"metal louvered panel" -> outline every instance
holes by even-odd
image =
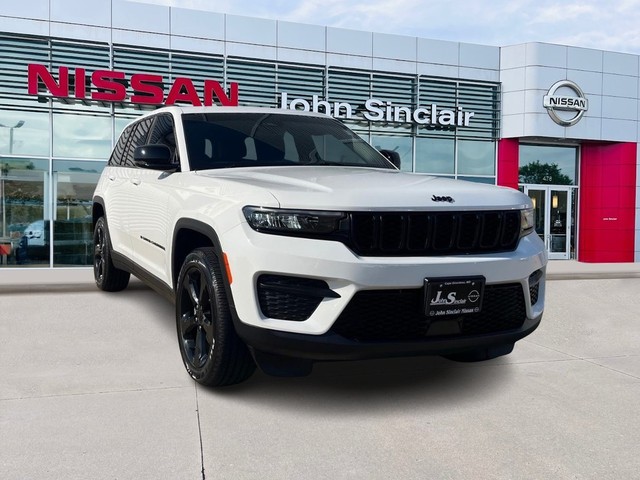
[[[473,111],[475,114],[472,121],[469,126],[459,130],[458,135],[462,137],[479,137],[495,139],[499,138],[500,116],[500,90],[498,85],[490,85],[466,83],[460,82],[458,92],[458,105],[469,111]]]
[[[421,77],[419,83],[419,104],[427,106],[434,103],[441,107],[452,109],[456,107],[457,83],[454,81],[438,80],[430,78]]]
[[[416,98],[416,91],[417,83],[415,77],[403,76],[397,76],[377,74],[373,74],[372,79],[372,88],[371,92],[373,97],[377,98],[381,98],[403,106],[411,106],[415,104]]]
[[[363,105],[371,95],[371,74],[367,72],[359,72],[347,71],[330,68],[328,72],[328,101],[347,102],[355,106]]]
[[[222,84],[224,83],[224,61],[222,57],[212,56],[200,56],[177,53],[172,53],[170,66],[171,68],[171,81],[179,77],[183,77],[190,78],[200,98],[204,98],[204,80],[214,80]]]
[[[462,128],[438,128],[438,135],[451,135],[455,134],[460,137],[470,137],[496,140],[499,136],[500,118],[500,89],[498,84],[464,82],[453,80],[444,80],[427,77],[421,77],[419,81],[419,93],[418,98],[420,105],[427,107],[433,104],[437,105],[439,109],[455,110],[459,107],[467,112],[475,112],[469,125]],[[427,125],[418,127],[418,133],[430,133],[433,127]]]
[[[287,92],[290,98],[295,98],[300,97],[310,101],[313,95],[317,95],[322,100],[324,99],[325,89],[325,72],[324,68],[318,67],[308,67],[286,65],[282,66],[278,66],[277,73],[278,92]]]
[[[276,68],[275,64],[269,63],[253,62],[239,59],[227,59],[227,82],[238,82],[242,87],[239,93],[239,104],[246,106],[254,106],[277,107],[276,82]]]
[[[131,49],[118,45],[113,47],[113,69],[117,71],[124,71],[126,75],[126,79],[130,79],[133,74],[138,73],[152,74],[162,76],[165,82],[169,81],[169,67],[170,61],[169,52],[158,51],[147,49]],[[129,113],[133,110],[152,110],[158,107],[156,105],[132,104],[128,102],[116,104],[116,112],[125,112]],[[125,83],[127,87],[127,97],[129,98],[133,95],[133,91],[128,80]],[[165,85],[165,95],[166,93],[166,83]]]
[[[170,60],[168,51],[159,51],[147,49],[133,49],[118,45],[113,48],[113,64],[114,70],[126,72],[128,78],[133,74],[142,72],[161,75],[167,78],[169,68]]]
[[[106,44],[93,44],[86,42],[80,43],[57,40],[51,40],[51,65],[55,70],[60,66],[66,66],[70,68],[82,67],[89,72],[97,70],[110,70],[110,47]]]
[[[81,68],[85,70],[84,80],[85,86],[86,100],[72,98],[56,101],[53,105],[56,110],[78,111],[83,109],[92,113],[99,111],[106,113],[111,111],[110,104],[97,104],[90,100],[91,92],[97,90],[92,86],[91,77],[92,72],[100,70],[110,70],[110,47],[106,44],[77,43],[58,40],[51,40],[51,65],[53,71],[57,71],[59,67],[64,66],[69,68],[69,88],[71,97],[75,96],[77,90],[76,82],[81,82],[83,78],[76,78],[76,68]]]
[[[3,107],[27,108],[34,108],[33,97],[28,94],[25,82],[27,64],[35,63],[49,65],[49,44],[47,40],[28,39],[15,36],[0,36],[0,81],[0,96]],[[47,106],[45,104],[36,105],[36,107]]]

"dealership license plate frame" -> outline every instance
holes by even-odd
[[[450,277],[424,278],[424,295],[423,310],[425,315],[432,318],[443,317],[449,317],[472,314],[481,312],[484,295],[484,290],[486,279],[484,276],[467,276],[463,277]]]

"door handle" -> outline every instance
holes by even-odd
[[[141,181],[140,179],[136,178],[132,178],[131,181],[134,185],[140,185]]]

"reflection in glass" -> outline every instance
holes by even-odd
[[[495,143],[491,141],[458,140],[458,174],[471,175],[494,175],[496,158],[495,151]]]
[[[56,160],[53,164],[53,185],[56,202],[56,207],[54,215],[53,244],[54,265],[90,265],[92,261],[92,196],[100,175],[105,165],[105,162],[62,161]]]
[[[29,159],[1,158],[0,166],[0,266],[49,265],[49,214],[46,202],[48,183],[48,160]]]
[[[430,138],[420,137],[416,139],[416,172],[440,174],[454,174],[454,139]]]
[[[110,155],[112,142],[112,119],[108,116],[77,115],[71,114],[53,113],[53,156],[107,159]]]
[[[568,191],[561,191],[551,190],[551,209],[550,220],[551,242],[551,252],[565,252],[568,250],[567,239],[567,231]]]
[[[379,150],[384,149],[398,152],[401,160],[401,170],[409,172],[413,170],[412,160],[413,156],[412,147],[412,137],[372,136],[371,142],[374,147]]]
[[[495,177],[484,177],[462,176],[457,176],[457,180],[471,181],[471,182],[495,185]]]
[[[116,116],[114,121],[115,133],[114,137],[116,142],[117,142],[122,132],[127,125],[138,117],[126,117]]]
[[[536,232],[543,242],[547,243],[545,237],[546,200],[546,195],[545,190],[540,190],[528,189],[528,196],[531,198],[534,209],[535,227]]]
[[[575,185],[577,176],[577,147],[548,146],[544,145],[520,145],[519,150],[519,182],[525,184]]]
[[[24,155],[45,156],[49,156],[49,116],[47,112],[37,113],[25,111],[18,111],[4,110],[0,112],[0,154],[13,155]]]

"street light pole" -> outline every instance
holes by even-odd
[[[14,126],[10,126],[0,123],[0,128],[8,128],[9,130],[9,154],[13,154],[13,132],[14,130],[23,126],[25,122],[24,120],[19,120]]]
[[[2,201],[2,237],[6,237],[6,202],[5,193],[4,168],[0,166],[0,184],[1,190],[0,197]],[[12,155],[13,153],[13,133],[14,129],[20,128],[24,125],[25,121],[20,119],[14,126],[8,126],[0,123],[0,128],[9,128],[9,154]]]

